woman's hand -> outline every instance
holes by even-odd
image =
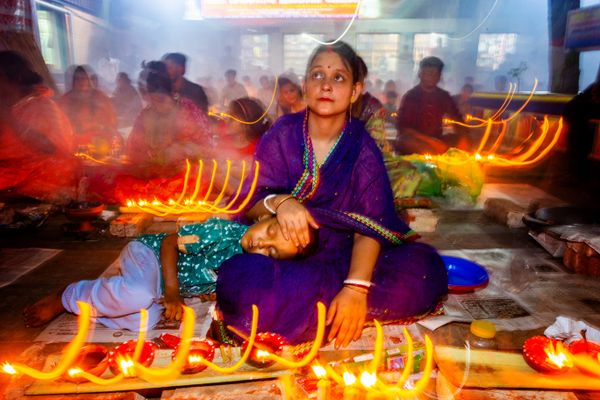
[[[183,307],[184,303],[183,300],[178,292],[169,293],[169,291],[166,291],[162,300],[162,303],[165,308],[164,315],[167,320],[181,320],[183,313]]]
[[[331,325],[328,341],[335,339],[335,345],[336,349],[347,346],[350,342],[358,339],[361,335],[365,321],[367,312],[367,295],[359,292],[347,287],[343,287],[330,304],[327,316],[327,325]]]
[[[309,229],[309,225],[316,229],[320,228],[316,222],[305,207],[292,197],[282,202],[276,207],[277,215],[277,219],[281,227],[283,235],[286,240],[291,240],[297,247],[300,246],[305,247],[310,243]],[[276,199],[278,201],[282,200]]]

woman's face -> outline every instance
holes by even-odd
[[[318,54],[308,69],[304,87],[307,104],[311,111],[319,115],[326,116],[338,115],[346,112],[352,102],[357,98],[363,88],[359,83],[353,84],[353,79],[351,70],[345,65],[341,57],[333,51],[326,51]]]
[[[300,101],[300,94],[296,88],[291,84],[286,84],[281,87],[280,98],[280,103],[286,106],[290,107]]]
[[[73,86],[73,90],[81,92],[87,91],[91,89],[91,83],[89,78],[86,74],[80,73],[75,73],[74,75]]]

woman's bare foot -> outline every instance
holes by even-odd
[[[36,327],[41,326],[49,322],[62,313],[66,311],[61,301],[62,291],[60,293],[48,295],[32,305],[26,308],[23,312],[26,327]]]

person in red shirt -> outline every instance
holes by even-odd
[[[419,75],[420,83],[405,94],[402,99],[398,112],[397,120],[398,138],[396,146],[398,152],[402,154],[422,153],[437,154],[442,154],[450,147],[455,147],[465,150],[469,150],[469,141],[463,129],[455,125],[455,134],[443,135],[443,119],[447,117],[459,121],[463,120],[461,113],[448,92],[438,87],[444,65],[438,57],[426,57],[420,63]]]

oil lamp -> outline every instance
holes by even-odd
[[[183,374],[195,374],[200,372],[207,368],[206,364],[201,362],[202,359],[209,361],[214,360],[215,350],[215,343],[209,340],[192,340],[187,359],[182,371]],[[179,347],[178,345],[172,353],[172,359],[175,360]]]
[[[270,358],[270,354],[281,355],[283,351],[283,347],[287,344],[286,340],[280,334],[265,332],[267,333],[257,333],[254,346],[246,362],[250,365],[259,368],[267,368],[276,362]],[[244,352],[247,347],[247,341],[244,341],[241,351]]]
[[[114,348],[109,354],[108,363],[111,370],[115,375],[123,374],[127,377],[135,376],[135,373],[133,365],[133,358],[138,340],[132,339],[121,344]],[[138,362],[144,366],[147,367],[151,365],[154,359],[157,346],[153,342],[145,341],[142,347],[142,350]]]

